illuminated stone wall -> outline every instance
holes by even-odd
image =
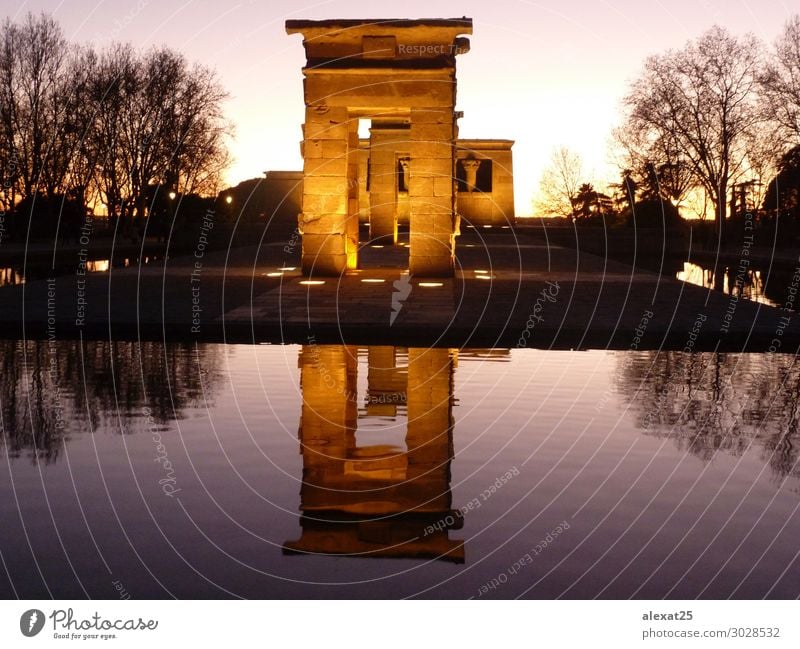
[[[299,359],[303,400],[299,434],[303,464],[303,480],[300,493],[302,538],[284,543],[286,553],[318,553],[360,556],[429,557],[464,561],[464,542],[449,539],[449,530],[460,528],[463,518],[453,515],[449,468],[453,457],[453,375],[456,352],[446,349],[408,349],[408,367],[397,367],[395,347],[373,347],[368,350],[369,368],[365,416],[396,416],[398,407],[406,406],[408,419],[404,448],[371,443],[357,443],[358,410],[356,349],[339,345],[323,346],[303,346]]]
[[[454,107],[456,95],[455,56],[468,50],[468,41],[458,35],[472,33],[472,19],[404,20],[375,22],[360,20],[286,21],[287,34],[302,33],[308,64],[303,68],[306,111],[303,133],[304,179],[302,213],[298,221],[303,240],[302,263],[305,274],[336,275],[358,265],[358,215],[364,204],[359,195],[358,119],[394,120],[408,125],[409,182],[408,195],[410,239],[409,270],[416,276],[452,276],[454,268],[454,238],[457,227],[453,188],[456,130]],[[382,184],[372,188],[370,175],[370,190],[376,192],[375,201],[370,201],[370,212],[377,205],[389,205],[375,212],[375,232],[393,238],[396,227],[396,195],[391,201],[381,202],[391,194]],[[390,164],[388,148],[384,159],[374,160],[377,165]]]
[[[497,226],[513,224],[515,215],[514,204],[512,147],[514,142],[510,140],[494,140],[490,139],[472,140],[461,139],[457,143],[456,160],[456,173],[459,178],[468,175],[464,166],[477,165],[476,174],[480,173],[480,167],[488,163],[491,178],[489,187],[466,188],[460,185],[457,195],[457,210],[462,219],[462,226],[466,223],[477,226],[490,225]]]

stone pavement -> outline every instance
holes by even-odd
[[[273,244],[206,253],[199,259],[187,255],[83,276],[67,275],[0,289],[0,333],[7,338],[51,337],[246,342],[345,342],[359,344],[435,345],[496,347],[653,349],[660,348],[703,350],[796,352],[800,343],[800,316],[680,282],[671,277],[643,271],[575,250],[548,246],[513,230],[467,231],[458,239],[456,276],[450,279],[426,279],[405,274],[398,267],[405,258],[402,249],[364,249],[361,270],[333,278],[312,278],[322,284],[302,284],[297,251]]]

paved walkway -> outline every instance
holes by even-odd
[[[324,284],[303,284],[296,250],[277,244],[165,259],[83,276],[69,275],[0,289],[0,333],[6,337],[88,337],[253,342],[330,342],[497,347],[650,349],[654,348],[764,351],[772,348],[795,353],[800,343],[800,316],[687,284],[575,250],[548,246],[508,230],[500,232],[468,231],[458,240],[456,277],[444,280],[410,277],[395,266],[405,258],[403,250],[370,248],[362,255],[364,269],[338,278],[319,278]]]

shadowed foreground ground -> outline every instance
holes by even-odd
[[[324,285],[301,285],[299,270],[278,270],[298,265],[298,246],[288,248],[282,243],[203,253],[199,259],[189,255],[82,276],[70,275],[0,289],[0,335],[10,338],[85,338],[294,343],[331,342],[420,345],[638,349],[651,348],[796,352],[800,343],[800,316],[705,289],[571,249],[552,246],[530,235],[509,230],[469,230],[458,239],[456,276],[430,288],[420,285],[424,278],[400,276],[406,248],[363,249],[361,270],[339,278],[325,278]]]

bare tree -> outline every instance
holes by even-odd
[[[752,36],[736,38],[720,27],[714,27],[696,40],[688,43],[683,49],[648,58],[641,76],[634,83],[625,101],[628,127],[649,134],[651,140],[667,142],[684,156],[698,184],[702,186],[714,206],[719,240],[724,242],[728,192],[746,164],[746,136],[760,120],[757,108],[757,75],[759,67],[759,42]]]
[[[109,218],[127,230],[134,219],[145,220],[155,187],[169,186],[173,191],[214,193],[229,160],[226,142],[231,130],[221,111],[226,95],[212,72],[200,66],[191,66],[181,54],[164,47],[140,54],[129,45],[114,44],[101,53],[67,44],[57,23],[50,16],[29,14],[20,25],[7,20],[0,27],[0,174],[2,207],[7,210],[37,193],[56,199],[51,208],[67,196],[83,207],[91,195],[105,204]]]
[[[40,185],[48,197],[68,195],[84,203],[85,188],[93,172],[91,159],[87,158],[93,123],[94,106],[89,99],[90,80],[95,71],[96,56],[92,50],[76,47],[72,47],[60,73],[51,100],[53,105],[50,109],[51,137],[48,143],[45,162],[42,168],[42,177]]]
[[[98,157],[98,151],[96,146],[95,129],[97,122],[97,106],[91,101],[94,79],[98,72],[99,59],[95,51],[88,47],[75,49],[68,73],[67,83],[72,89],[69,120],[70,128],[68,169],[64,189],[65,193],[76,200],[82,206],[86,205],[96,177]]]
[[[14,129],[17,107],[15,92],[17,72],[16,59],[16,43],[18,39],[16,26],[6,19],[0,28],[0,176],[2,204],[0,206],[5,211],[9,211],[15,203],[18,191],[19,175],[15,145]]]
[[[170,112],[169,126],[164,136],[164,142],[167,148],[167,166],[164,182],[169,188],[182,193],[192,192],[213,194],[217,192],[222,173],[230,162],[226,141],[231,132],[230,126],[222,113],[222,102],[229,96],[220,85],[212,71],[196,64],[192,69],[185,68],[180,83],[174,92],[175,101]]]
[[[771,180],[778,172],[781,157],[784,152],[781,147],[775,145],[782,140],[776,130],[776,122],[764,120],[760,123],[747,134],[745,139],[746,155],[746,167],[739,182],[740,188],[744,190],[744,195],[737,200],[742,203],[739,208],[757,210],[762,207],[767,189]]]
[[[680,151],[675,138],[659,136],[638,124],[627,123],[625,127],[615,129],[612,135],[613,145],[617,152],[616,159],[621,172],[629,174],[635,180],[644,200],[658,200],[671,201],[678,209],[688,195],[697,185],[692,169]]]
[[[138,80],[137,61],[133,49],[128,45],[116,44],[102,54],[90,87],[90,97],[97,109],[94,116],[93,141],[94,154],[97,161],[97,174],[95,179],[101,200],[105,205],[109,219],[113,222],[127,215],[131,199],[129,170],[131,165],[126,163],[123,133],[123,126],[128,108],[135,100]]]
[[[547,216],[559,216],[572,218],[576,216],[576,202],[582,181],[583,169],[581,156],[566,147],[559,147],[552,151],[549,164],[542,174],[539,196],[536,205],[537,211]]]
[[[2,55],[0,59],[0,112],[7,158],[15,162],[15,176],[22,198],[28,197],[39,191],[53,191],[55,184],[52,164],[48,169],[50,146],[59,139],[61,121],[65,114],[61,77],[68,55],[68,46],[60,27],[53,18],[45,14],[36,15],[29,13],[21,24],[17,25],[7,20],[2,27]]]
[[[765,101],[764,106],[770,118],[775,120],[781,127],[784,133],[795,145],[800,143],[800,15],[796,15],[786,23],[782,33],[776,42],[773,53],[764,73],[760,79]]]
[[[129,164],[128,174],[131,182],[131,192],[136,215],[140,220],[146,217],[146,191],[148,186],[162,179],[166,172],[169,156],[166,139],[173,125],[172,117],[175,112],[176,94],[183,80],[185,63],[182,56],[166,48],[162,48],[148,53],[138,66],[138,84],[136,95],[126,114],[124,134],[125,154],[124,160]]]

